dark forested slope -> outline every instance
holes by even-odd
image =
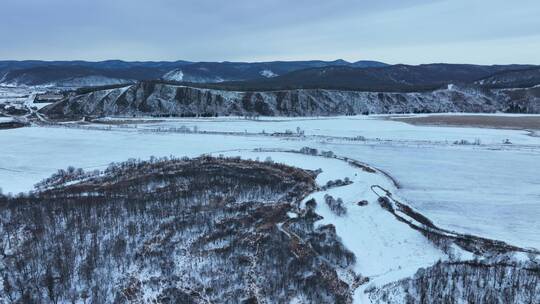
[[[336,269],[345,269],[355,262],[354,255],[341,245],[332,226],[315,227],[313,223],[319,218],[312,210],[299,212],[298,201],[315,189],[315,173],[269,162],[242,161],[238,159],[201,157],[196,159],[154,159],[145,162],[133,161],[112,165],[103,172],[85,172],[72,168],[61,171],[37,185],[36,193],[15,197],[0,196],[0,299],[16,303],[124,303],[131,302],[188,303],[288,302],[298,297],[313,303],[351,303],[351,287],[337,276]],[[287,212],[298,212],[298,217],[290,219]]]

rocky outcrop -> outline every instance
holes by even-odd
[[[126,87],[97,91],[73,96],[46,107],[41,111],[51,117],[119,116],[197,116],[250,115],[279,116],[317,116],[398,113],[476,112],[501,112],[540,113],[540,87],[520,89],[510,89],[490,90],[473,87],[461,88],[451,85],[444,89],[434,91],[405,93],[347,91],[316,89],[303,89],[257,92],[244,92],[199,88],[156,82],[142,82]]]

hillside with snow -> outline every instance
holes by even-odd
[[[347,91],[315,89],[306,89],[271,91],[233,91],[209,89],[158,82],[143,82],[121,88],[92,91],[88,93],[72,96],[43,109],[42,112],[52,117],[113,116],[180,116],[184,117],[207,116],[241,116],[245,115],[278,116],[320,116],[398,113],[476,112],[481,113],[506,112],[515,113],[540,113],[540,88],[486,90],[477,88],[460,87],[455,85],[433,91],[404,93]]]

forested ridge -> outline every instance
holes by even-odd
[[[154,158],[148,161],[133,160],[111,165],[104,171],[87,172],[73,168],[61,171],[40,183],[32,193],[13,197],[0,196],[0,268],[1,272],[0,297],[9,303],[118,303],[156,301],[162,303],[190,303],[287,302],[295,298],[322,303],[351,303],[350,286],[338,278],[336,269],[346,269],[355,262],[354,255],[341,245],[331,225],[315,228],[314,222],[320,218],[311,210],[298,209],[299,200],[316,188],[314,181],[316,173],[269,162],[259,162],[228,158],[201,157],[196,159]],[[289,219],[289,212],[298,213],[297,217]]]

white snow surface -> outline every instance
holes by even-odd
[[[266,69],[261,71],[260,70],[260,75],[267,78],[271,78],[274,77],[279,76],[279,75],[270,70]]]
[[[367,116],[320,117],[312,118],[265,117],[258,120],[252,120],[236,117],[177,119],[157,118],[155,124],[151,123],[137,126],[141,128],[169,128],[179,127],[183,125],[189,127],[197,126],[199,130],[212,131],[218,131],[260,133],[263,129],[266,133],[291,131],[296,132],[297,127],[304,131],[306,135],[315,135],[347,137],[363,136],[370,139],[389,140],[396,142],[416,143],[429,142],[453,143],[454,141],[464,139],[472,142],[479,138],[482,144],[501,144],[504,139],[510,139],[513,144],[527,144],[540,145],[540,140],[531,137],[527,131],[481,128],[430,126],[417,126],[398,121],[385,119],[388,115],[372,115]],[[129,121],[138,119],[124,118]]]
[[[180,69],[175,69],[166,73],[163,77],[164,80],[175,81],[181,81],[183,80],[184,74],[182,70]]]

